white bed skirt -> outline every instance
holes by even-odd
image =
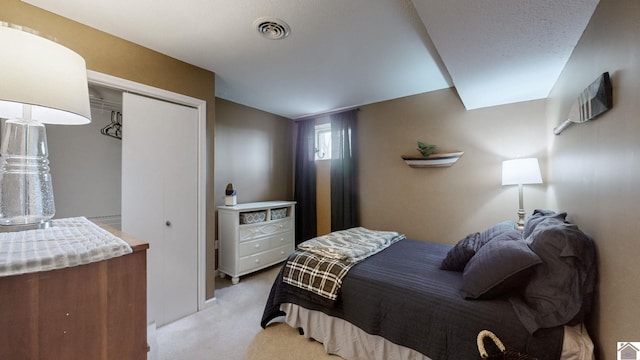
[[[285,322],[291,327],[304,329],[304,336],[322,343],[326,352],[340,356],[348,360],[431,360],[428,357],[414,350],[391,342],[380,336],[369,334],[345,320],[327,315],[321,312],[307,309],[294,304],[286,303],[281,305],[280,309],[286,313]],[[562,354],[561,360],[594,360],[593,343],[584,327],[580,324],[575,326],[565,326]],[[333,336],[338,333],[341,336]]]

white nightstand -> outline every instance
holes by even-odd
[[[259,270],[283,261],[295,250],[295,202],[289,201],[268,201],[264,202],[245,203],[229,206],[218,206],[218,224],[219,258],[218,270],[221,277],[228,275],[232,277],[232,283],[237,285],[240,276]]]

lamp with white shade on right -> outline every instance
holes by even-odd
[[[523,185],[528,184],[539,184],[543,183],[539,165],[537,158],[525,158],[521,159],[518,159],[503,161],[502,170],[502,185],[518,185],[519,189],[519,200],[518,221],[514,227],[521,232],[524,228],[525,218],[525,213],[523,203]]]

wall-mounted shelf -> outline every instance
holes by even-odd
[[[402,155],[403,160],[411,167],[417,168],[440,167],[449,167],[456,163],[460,157],[465,153],[463,152],[452,152],[446,153],[432,154],[428,156]]]

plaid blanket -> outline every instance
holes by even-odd
[[[299,245],[297,250],[289,257],[285,265],[283,276],[284,282],[319,295],[333,301],[337,299],[343,279],[351,267],[368,257],[383,250],[392,244],[406,237],[396,232],[375,231],[362,228],[354,228],[333,233],[309,240]]]
[[[356,263],[348,263],[342,260],[327,258],[304,251],[296,251],[290,255],[285,266],[283,281],[289,284],[314,293],[334,301],[337,299],[338,293],[344,277],[348,271]]]

